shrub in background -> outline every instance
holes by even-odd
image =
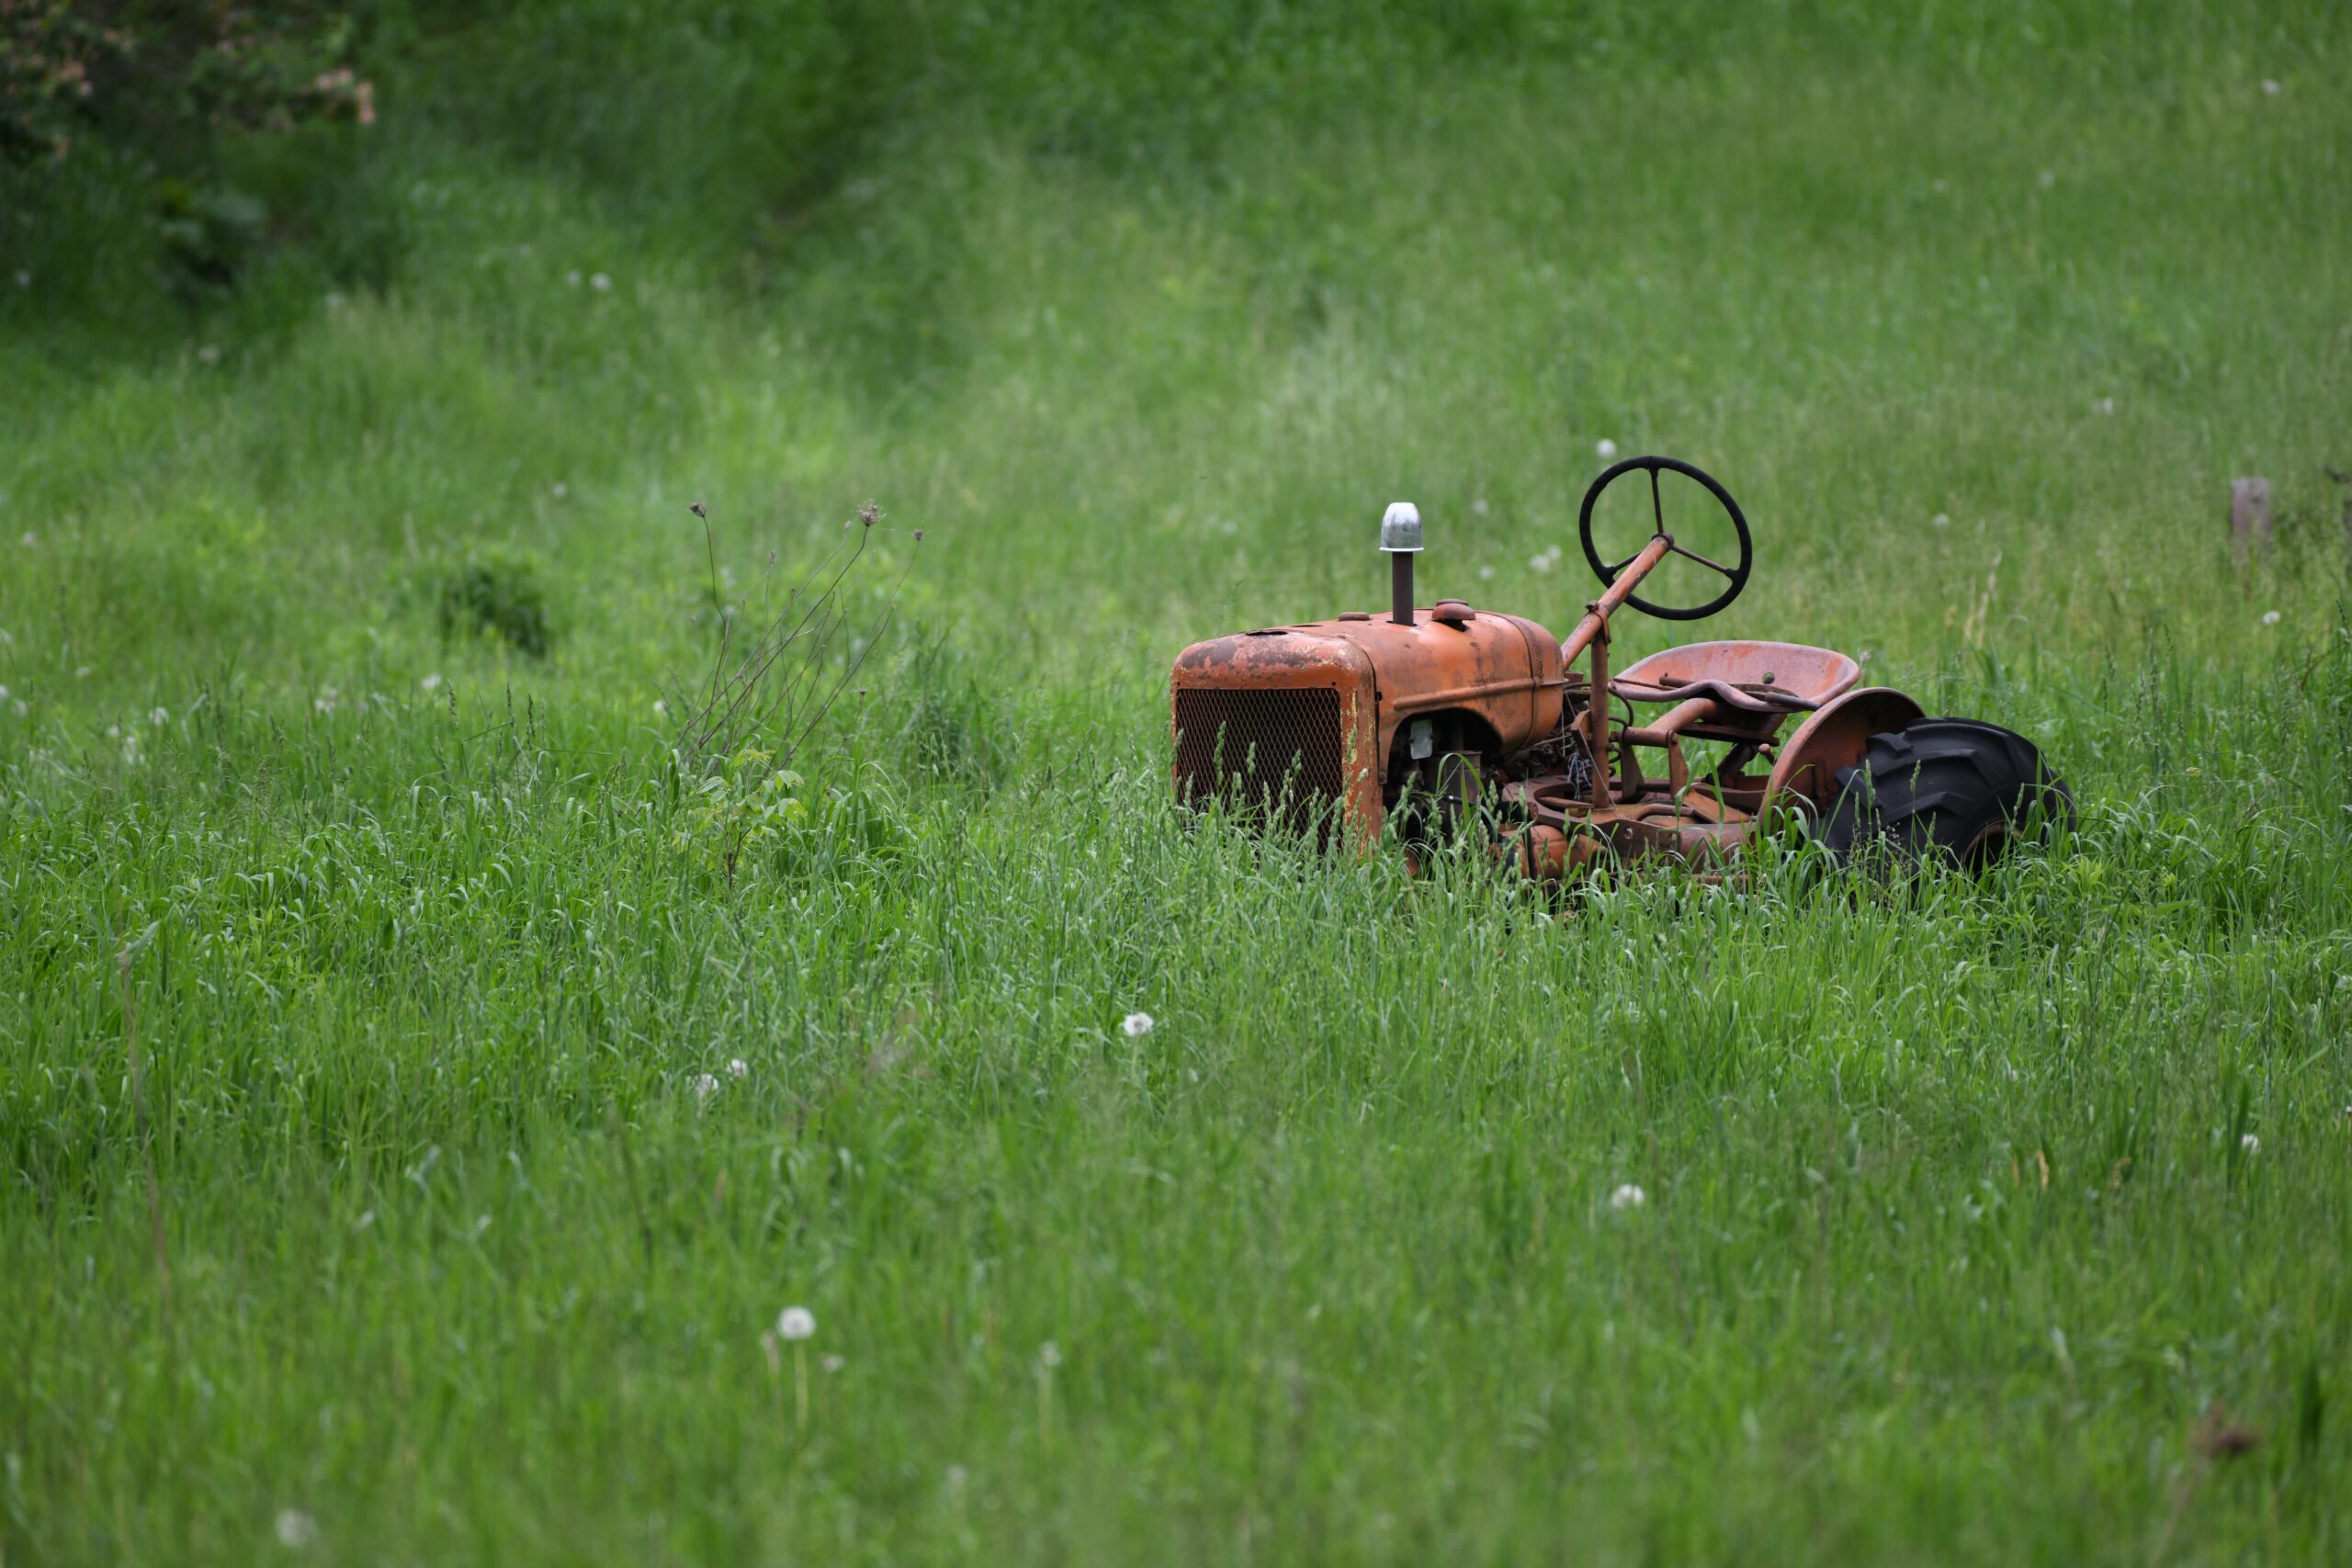
[[[493,637],[527,656],[545,657],[553,638],[545,590],[536,565],[524,556],[495,547],[485,548],[443,575],[437,597],[437,615],[444,637],[480,636]]]

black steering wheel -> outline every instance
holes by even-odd
[[[1639,553],[1612,564],[1604,563],[1595,546],[1592,525],[1595,503],[1608,485],[1629,471],[1646,470],[1649,475],[1657,537],[1667,538],[1669,549],[1727,578],[1727,587],[1714,599],[1696,608],[1661,607],[1629,593],[1624,603],[1655,617],[1676,621],[1696,620],[1716,614],[1730,604],[1742,592],[1752,566],[1752,544],[1749,530],[1739,506],[1721,483],[1693,465],[1658,455],[1629,457],[1610,467],[1596,479],[1584,496],[1578,522],[1580,539],[1587,559],[1604,586],[1611,585]],[[1736,566],[1725,566],[1674,543],[1664,525],[1657,477],[1660,470],[1676,472],[1698,482],[1715,497],[1728,513],[1737,535],[1739,553]]]

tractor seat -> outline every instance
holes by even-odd
[[[1815,709],[1855,686],[1861,669],[1852,658],[1832,650],[1803,645],[1758,641],[1715,641],[1687,645],[1657,652],[1636,662],[1609,682],[1612,694],[1634,703],[1675,703],[1704,697],[1728,708],[1756,715]]]

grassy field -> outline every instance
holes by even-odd
[[[1854,17],[1792,0],[1707,14],[1463,6],[1361,28],[1095,21],[829,30],[607,1],[396,36],[377,128],[243,151],[235,176],[296,212],[235,292],[189,301],[157,282],[130,172],[91,163],[19,181],[0,245],[0,1562],[2345,1561],[2352,1538],[2352,536],[2325,465],[2352,468],[2352,28],[2332,6],[2033,5]],[[2082,808],[2069,842],[1908,897],[1788,865],[1736,890],[1664,879],[1551,900],[1463,864],[1333,862],[1182,821],[1167,799],[1166,666],[1193,637],[1382,603],[1381,507],[1409,495],[1430,523],[1423,586],[1566,626],[1588,597],[1573,514],[1602,440],[1698,461],[1741,498],[1759,541],[1750,591],[1699,635],[1789,637],[1866,653],[1872,677],[2039,739]],[[829,660],[865,661],[792,764],[794,805],[728,875],[728,826],[675,763],[676,694],[873,500],[884,510]],[[2239,571],[2222,519],[2234,475],[2273,479],[2279,548]],[[473,626],[492,600],[542,655]],[[1628,617],[1627,653],[1683,630]]]

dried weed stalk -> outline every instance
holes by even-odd
[[[690,508],[704,524],[711,570],[711,603],[720,618],[718,643],[707,675],[696,682],[672,681],[667,705],[675,727],[674,749],[681,768],[690,778],[710,773],[756,743],[777,769],[787,767],[861,669],[895,616],[899,592],[916,555],[910,550],[878,610],[853,641],[848,658],[835,665],[834,651],[857,614],[846,589],[884,515],[870,501],[848,522],[833,547],[786,592],[749,643],[738,644],[736,614],[722,601],[707,512],[700,502]],[[910,536],[918,546],[924,535],[917,528]]]

